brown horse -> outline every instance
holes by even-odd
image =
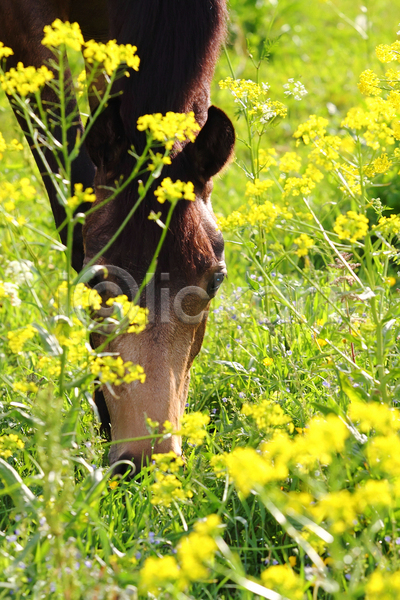
[[[222,111],[210,105],[210,85],[221,44],[225,34],[226,0],[0,0],[0,40],[15,51],[8,60],[6,68],[15,67],[18,61],[38,67],[51,58],[51,52],[41,44],[44,26],[59,18],[65,21],[78,22],[85,38],[104,42],[111,39],[136,45],[141,62],[139,72],[118,81],[114,91],[122,93],[111,100],[91,131],[86,144],[73,164],[72,183],[80,182],[86,187],[95,186],[97,204],[105,199],[114,181],[127,176],[133,168],[134,160],[127,150],[133,145],[138,154],[144,149],[145,137],[136,128],[137,118],[143,114],[193,111],[201,129],[194,143],[183,144],[163,173],[173,180],[192,181],[195,187],[196,202],[181,201],[175,210],[153,280],[140,301],[151,309],[150,322],[143,333],[122,335],[109,344],[108,351],[119,352],[123,359],[144,366],[147,382],[122,385],[112,394],[106,389],[95,394],[104,429],[110,428],[113,442],[147,435],[145,415],[161,423],[168,420],[176,426],[183,413],[188,392],[191,364],[202,346],[208,306],[225,274],[222,236],[216,228],[210,200],[213,176],[223,168],[233,151],[234,131],[231,122]],[[161,208],[151,191],[138,211],[100,261],[124,272],[139,285],[148,268],[161,234],[160,226],[147,218],[151,210],[158,212]],[[114,234],[137,199],[137,184],[133,184],[114,200],[88,217],[83,229],[75,229],[72,265],[78,271],[100,251]],[[110,464],[122,459],[133,459],[137,467],[151,451],[150,441],[125,442],[111,445]],[[63,222],[65,215],[49,178],[43,175],[57,227]],[[156,446],[156,451],[181,451],[181,440],[176,435]],[[53,172],[57,173],[57,163],[49,150],[45,156]],[[48,87],[42,93],[43,103],[56,101]],[[40,172],[46,172],[40,158],[33,150]],[[78,124],[71,131],[71,144],[76,138]],[[100,336],[94,336],[93,345],[99,344]],[[61,230],[61,240],[65,242],[66,232]],[[17,115],[23,128],[25,121]]]

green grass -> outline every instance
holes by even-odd
[[[367,600],[398,598],[400,507],[399,375],[398,236],[367,235],[352,243],[332,230],[337,217],[351,209],[377,223],[380,213],[367,206],[378,194],[383,204],[396,205],[398,161],[357,195],[340,190],[336,170],[329,171],[305,199],[319,222],[312,219],[301,195],[284,197],[277,183],[259,202],[272,201],[280,212],[270,228],[265,221],[233,227],[225,232],[229,277],[212,305],[205,342],[193,368],[187,410],[210,415],[205,442],[195,447],[184,437],[185,466],[175,472],[187,499],[153,504],[155,482],[161,479],[161,466],[145,469],[140,479],[112,481],[107,458],[109,444],[99,436],[91,400],[91,384],[78,382],[79,365],[67,365],[67,384],[61,396],[58,376],[41,366],[41,357],[51,357],[59,330],[53,299],[66,267],[42,183],[26,145],[21,152],[6,151],[0,163],[0,281],[16,281],[9,262],[28,260],[31,277],[19,283],[20,307],[0,298],[0,598],[126,599],[140,597],[234,599],[265,598]],[[375,58],[374,46],[395,41],[400,6],[381,0],[362,8],[350,2],[232,1],[228,55],[222,53],[213,85],[213,102],[224,109],[235,122],[239,138],[247,139],[244,114],[237,121],[237,108],[227,90],[219,90],[218,81],[230,76],[270,83],[272,99],[288,103],[288,117],[262,133],[261,148],[276,148],[278,158],[290,150],[303,158],[302,175],[309,162],[310,147],[296,147],[293,132],[312,113],[329,119],[328,133],[344,139],[350,134],[340,125],[350,107],[366,104],[357,87],[359,72],[372,67],[382,78],[386,68]],[[226,216],[248,202],[243,164],[249,166],[249,148],[238,142],[235,163],[217,178],[213,198],[216,213]],[[191,578],[184,570],[181,551],[202,518],[217,513],[222,525],[185,552],[193,569],[207,566],[204,576]],[[23,138],[4,96],[0,100],[1,130],[6,141]],[[19,354],[12,352],[7,334],[33,323],[41,327]],[[360,133],[351,160],[357,161],[360,176],[380,153],[365,146]],[[300,102],[284,97],[282,85],[291,77],[302,82],[309,94]],[[340,278],[351,273],[335,260],[347,250],[354,254],[347,262],[360,262],[352,286]],[[179,577],[162,574],[162,556],[170,556],[180,566]],[[299,256],[297,238],[305,232],[314,243],[307,256]],[[159,559],[153,575],[154,595],[145,571],[148,558]],[[21,179],[27,177],[35,190],[30,199],[19,193]],[[278,166],[259,176],[285,184]],[[255,69],[266,38],[270,40],[270,57]],[[21,382],[37,386],[38,392],[17,392],[14,386]],[[199,552],[211,543],[213,558],[202,564]],[[4,204],[13,198],[16,207],[9,211]],[[243,466],[240,457],[244,449],[250,451]],[[13,184],[13,197],[7,194],[6,182]],[[285,207],[293,213],[292,219],[282,216]],[[213,462],[222,459],[220,472]],[[246,36],[253,56],[248,56]],[[285,564],[288,571],[273,568]]]

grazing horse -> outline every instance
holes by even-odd
[[[127,151],[133,145],[138,155],[144,150],[146,138],[136,127],[138,117],[144,114],[193,111],[201,129],[194,142],[183,143],[173,154],[172,164],[164,167],[162,175],[194,183],[195,202],[181,200],[175,209],[152,282],[140,299],[141,305],[150,307],[150,322],[142,333],[121,335],[108,344],[107,351],[119,353],[123,359],[144,366],[146,383],[135,382],[119,386],[113,395],[106,387],[95,396],[104,429],[111,428],[112,441],[123,440],[111,446],[110,463],[125,459],[134,460],[136,469],[152,451],[150,441],[125,441],[148,435],[144,415],[161,423],[168,420],[177,427],[187,399],[191,365],[202,344],[209,304],[225,274],[223,237],[217,229],[211,205],[212,177],[222,169],[232,154],[235,136],[231,122],[221,110],[210,105],[210,85],[225,32],[227,0],[0,0],[0,40],[15,51],[7,60],[7,69],[20,62],[38,67],[51,58],[51,52],[41,44],[44,27],[57,19],[79,23],[85,39],[103,42],[113,39],[122,44],[134,44],[141,61],[139,70],[115,82],[115,94],[91,130],[86,143],[72,165],[72,182],[95,187],[97,204],[103,201],[116,180],[127,177],[134,167],[134,158]],[[149,266],[162,231],[156,222],[148,219],[151,210],[161,211],[165,220],[166,209],[158,204],[151,190],[126,227],[98,262],[125,273],[140,285]],[[105,246],[117,230],[138,198],[137,183],[133,182],[116,198],[88,216],[83,228],[75,228],[72,263],[78,272]],[[57,227],[63,223],[65,214],[39,155],[32,149],[44,180]],[[180,455],[182,443],[177,435],[155,446],[157,452],[174,451]],[[41,94],[44,105],[57,101],[50,88],[46,86]],[[44,156],[54,174],[58,172],[56,160],[49,150]],[[69,142],[73,143],[81,126],[78,122],[71,130]],[[101,343],[101,335],[91,337],[94,347]],[[61,230],[61,240],[66,243],[66,230]],[[23,128],[24,122],[21,116],[17,116]]]

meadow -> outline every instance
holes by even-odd
[[[400,7],[386,0],[358,4],[344,0],[230,0],[229,39],[220,59],[212,88],[212,102],[226,111],[236,125],[237,141],[234,163],[214,182],[213,205],[226,241],[227,278],[211,307],[204,345],[193,366],[186,417],[182,423],[183,459],[158,454],[138,479],[114,479],[107,463],[110,444],[100,434],[92,396],[93,386],[141,375],[104,356],[94,356],[88,345],[93,300],[68,266],[68,251],[60,244],[42,181],[3,91],[0,106],[0,598],[126,599],[131,598],[317,600],[397,600],[400,594],[400,416],[399,356],[400,116]],[[83,60],[69,47],[78,94]],[[66,194],[65,203],[71,224],[77,199]],[[122,322],[131,309],[122,303],[115,308]],[[149,422],[149,436],[160,439],[158,424]],[[8,82],[0,70],[0,85]]]

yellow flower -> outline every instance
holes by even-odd
[[[149,594],[158,595],[160,589],[165,589],[178,583],[181,577],[181,573],[179,567],[175,558],[171,556],[165,556],[163,557],[150,557],[146,559],[142,568],[139,574],[140,579],[139,588],[142,594],[151,593]]]
[[[241,410],[242,414],[252,417],[255,421],[258,429],[262,431],[268,431],[272,428],[285,426],[293,421],[286,415],[280,405],[275,402],[266,399],[257,404],[244,403]]]
[[[151,466],[155,474],[155,483],[150,486],[152,494],[151,504],[161,506],[169,507],[173,501],[183,501],[193,496],[190,489],[183,490],[182,482],[176,476],[180,468],[184,464],[182,458],[172,451],[165,454],[153,454],[152,459],[155,464]]]
[[[400,571],[396,571],[392,573],[382,570],[376,570],[371,576],[368,581],[365,588],[366,594],[366,600],[397,600],[400,594]]]
[[[391,214],[390,217],[381,217],[379,220],[378,225],[374,226],[374,228],[379,229],[383,234],[387,236],[392,235],[400,235],[400,216],[398,215]]]
[[[134,381],[139,381],[144,384],[146,376],[143,368],[139,365],[135,365],[130,361],[124,362],[121,356],[114,357],[112,356],[98,356],[96,357],[91,357],[90,360],[89,368],[92,374],[102,383],[109,383],[113,385],[120,385],[124,383],[130,383]]]
[[[369,433],[372,429],[382,434],[382,435],[386,435],[394,431],[400,431],[400,415],[399,411],[386,405],[382,405],[375,402],[364,403],[362,402],[351,402],[348,409],[348,415],[352,421],[359,423],[359,427],[362,432]]]
[[[84,309],[91,308],[95,310],[100,310],[102,301],[101,297],[96,290],[90,288],[82,283],[78,283],[74,289],[73,294],[73,303],[74,307]]]
[[[14,391],[20,392],[25,394],[28,393],[34,393],[38,391],[38,387],[34,382],[22,381],[17,381],[19,382],[14,382],[12,386]]]
[[[196,121],[193,112],[185,113],[181,113],[167,112],[165,116],[160,113],[140,116],[137,122],[137,127],[139,131],[143,131],[148,130],[153,139],[163,144],[167,150],[171,150],[176,141],[183,142],[188,139],[189,141],[194,142],[198,131],[200,131],[200,127]]]
[[[265,92],[265,88],[263,88],[254,82],[250,80],[238,79],[235,80],[230,77],[225,78],[227,79],[219,81],[219,87],[222,89],[229,89],[234,97],[235,101],[240,100],[247,102],[253,103],[259,99]]]
[[[161,506],[169,507],[173,501],[183,501],[193,496],[192,490],[184,490],[181,481],[174,474],[168,473],[158,473],[156,477],[156,482],[149,487],[152,493],[151,504]]]
[[[110,77],[122,62],[136,71],[139,71],[140,58],[136,55],[137,47],[130,44],[124,45],[118,45],[116,40],[109,40],[106,44],[92,40],[89,40],[85,45],[83,52],[84,57],[89,64],[95,64],[93,65],[103,64],[104,69]]]
[[[275,184],[272,180],[268,180],[260,181],[259,179],[255,179],[254,182],[247,182],[246,187],[245,196],[258,197],[262,195],[269,188]]]
[[[121,295],[114,298],[111,298],[106,301],[107,306],[112,306],[115,304],[118,309],[122,312],[122,316],[129,321],[129,326],[125,333],[134,333],[139,334],[146,328],[148,317],[148,309],[136,305],[129,301],[126,295]]]
[[[400,59],[400,41],[396,41],[390,45],[386,44],[382,44],[377,46],[375,50],[377,58],[382,62],[385,63]]]
[[[339,215],[335,221],[334,230],[338,235],[339,239],[349,240],[353,243],[367,235],[368,229],[368,224],[369,220],[363,215],[359,214],[354,211],[348,211],[347,215]]]
[[[182,539],[178,546],[177,550],[178,560],[184,575],[189,581],[195,581],[206,578],[209,572],[208,567],[213,561],[215,553],[218,547],[214,539],[218,532],[220,521],[218,515],[210,515],[203,521],[199,521],[195,524],[194,531]]]
[[[276,150],[273,148],[271,148],[266,151],[264,149],[260,149],[258,153],[259,168],[261,172],[266,171],[272,166],[277,166],[277,161],[275,157],[276,155]]]
[[[378,76],[370,69],[369,69],[361,73],[359,82],[358,87],[362,94],[369,96],[375,96],[381,94],[380,84],[380,80]]]
[[[264,366],[268,367],[272,365],[273,365],[274,361],[271,357],[265,357],[262,361],[264,365]]]
[[[198,445],[202,444],[207,434],[205,427],[210,421],[210,416],[199,412],[193,412],[183,416],[180,421],[180,429],[177,434],[187,437],[189,444]]]
[[[81,204],[85,202],[93,203],[96,199],[96,195],[94,193],[92,188],[86,188],[84,191],[82,182],[74,185],[74,196],[68,198],[67,203],[68,207],[74,210]]]
[[[0,456],[5,460],[10,457],[14,454],[16,450],[24,449],[24,442],[15,434],[9,434],[7,435],[0,436]]]
[[[36,329],[31,325],[28,325],[23,328],[14,331],[10,331],[6,334],[9,341],[10,348],[13,353],[18,354],[22,352],[25,342],[30,339],[34,337],[36,333]]]
[[[0,60],[14,54],[13,50],[11,48],[7,47],[0,41]]]
[[[192,182],[188,182],[186,183],[179,180],[172,182],[171,178],[168,177],[163,179],[160,185],[154,193],[158,200],[162,205],[167,199],[174,205],[178,200],[183,199],[193,201],[196,199],[194,191],[194,186]]]
[[[295,152],[287,152],[279,159],[279,170],[285,173],[289,173],[290,171],[294,171],[298,172],[301,167],[301,157]]]
[[[224,455],[225,463],[230,477],[233,481],[236,487],[244,496],[248,496],[252,490],[262,487],[270,482],[280,480],[288,476],[288,467],[282,463],[276,465],[271,461],[267,460],[255,450],[249,447],[240,447],[234,449],[230,454]]]
[[[307,256],[308,254],[308,250],[314,246],[314,241],[306,234],[301,234],[300,236],[294,239],[294,243],[299,247],[296,251],[297,256],[302,257]]]
[[[328,124],[328,120],[322,117],[318,117],[315,115],[310,115],[309,119],[304,123],[299,125],[293,136],[300,141],[301,138],[306,146],[312,141],[325,135]]]
[[[45,35],[41,43],[47,47],[54,48],[58,47],[64,44],[74,50],[80,51],[84,44],[84,40],[78,23],[63,22],[59,19],[57,19],[50,25],[46,25],[44,28]]]
[[[379,157],[373,161],[366,167],[364,172],[368,177],[372,177],[377,174],[386,173],[392,166],[392,161],[388,159],[386,152]]]
[[[167,453],[157,454],[153,454],[152,459],[155,463],[155,468],[156,468],[163,472],[170,472],[174,473],[178,472],[180,467],[184,465],[182,458],[172,451]]]
[[[295,574],[291,567],[286,564],[284,565],[280,565],[272,566],[262,572],[261,577],[262,584],[266,587],[292,600],[301,600],[305,597],[303,592],[304,586],[299,576]],[[295,559],[294,562],[296,562],[295,556],[290,558]]]
[[[12,68],[8,71],[0,75],[0,81],[2,89],[7,93],[11,95],[15,93],[23,97],[36,92],[55,76],[53,74],[46,66],[42,66],[36,69],[32,66],[24,67],[23,63],[19,62],[16,68]]]

